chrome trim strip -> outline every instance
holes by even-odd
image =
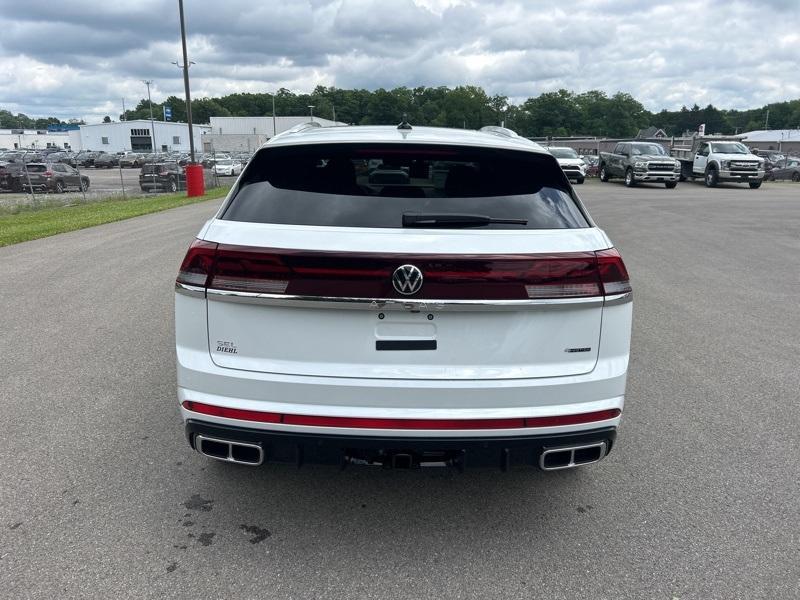
[[[423,312],[449,311],[506,310],[511,311],[544,308],[568,308],[578,306],[601,306],[606,300],[603,296],[573,298],[513,300],[482,300],[390,299],[386,298],[378,299],[347,297],[320,297],[287,295],[207,289],[207,296],[209,300],[239,303],[296,307],[305,308],[322,308],[331,307],[346,309]]]
[[[205,297],[206,293],[205,288],[201,287],[184,284],[177,282],[175,284],[175,292],[192,297]]]
[[[632,292],[627,292],[622,294],[610,295],[605,297],[604,306],[613,306],[620,305],[632,302]]]

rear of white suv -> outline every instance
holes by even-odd
[[[270,461],[376,464],[399,467],[532,464],[550,470],[597,462],[611,450],[623,407],[631,325],[631,292],[624,264],[605,234],[594,226],[554,158],[538,146],[503,130],[476,132],[402,127],[312,128],[275,137],[253,157],[214,219],[206,224],[184,258],[176,284],[176,340],[179,400],[189,442],[200,453],[220,460],[255,465]]]

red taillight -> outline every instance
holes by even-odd
[[[251,247],[195,241],[190,248],[179,273],[178,282],[220,290],[270,294],[286,294],[302,296],[366,298],[405,298],[423,300],[510,300],[597,297],[630,291],[626,270],[616,249],[604,251],[525,255],[446,255],[376,254],[332,252],[312,252]],[[405,264],[413,264],[422,271],[424,279],[421,291],[405,297],[394,289],[391,278],[396,268]]]
[[[479,419],[409,419],[387,418],[341,417],[284,414],[222,407],[191,401],[185,401],[181,404],[186,410],[211,416],[257,422],[278,423],[289,425],[366,429],[425,430],[459,430],[492,429],[537,428],[593,423],[618,418],[621,414],[621,409],[610,409],[586,413],[552,416],[521,418]]]
[[[44,176],[48,177],[52,177],[54,172],[47,170],[44,172]]]
[[[241,247],[226,245],[220,245],[217,252],[215,270],[208,286],[215,289],[264,293],[281,294],[285,293],[290,279],[293,275],[292,271],[275,251],[265,251],[258,248]]]
[[[611,295],[627,293],[632,291],[627,270],[619,252],[614,248],[596,252],[599,273],[604,292],[604,295]]]
[[[197,239],[192,242],[182,263],[178,273],[177,282],[180,283],[194,286],[207,287],[208,278],[212,271],[216,249],[218,244]]]

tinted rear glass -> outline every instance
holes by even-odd
[[[528,152],[450,146],[381,144],[331,144],[287,147],[265,148],[255,155],[246,169],[237,192],[225,209],[222,219],[235,221],[320,226],[400,228],[404,213],[479,214],[495,218],[527,220],[527,224],[491,224],[482,228],[509,229],[555,229],[587,227],[588,223],[571,196],[569,184],[552,156]]]
[[[27,167],[27,171],[30,173],[42,173],[46,171],[47,167],[44,165],[29,164]]]

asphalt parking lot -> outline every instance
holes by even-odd
[[[594,182],[577,187],[595,219],[620,247],[633,279],[635,319],[627,403],[617,446],[606,461],[580,470],[552,473],[533,471],[395,471],[266,465],[258,469],[217,464],[191,452],[184,439],[175,398],[172,283],[188,243],[220,201],[194,205],[0,249],[3,325],[0,329],[0,413],[3,423],[0,451],[0,595],[10,598],[223,598],[723,598],[800,598],[800,381],[798,327],[800,320],[800,185],[766,185],[759,190],[727,185],[714,190],[686,182],[674,190]]]

